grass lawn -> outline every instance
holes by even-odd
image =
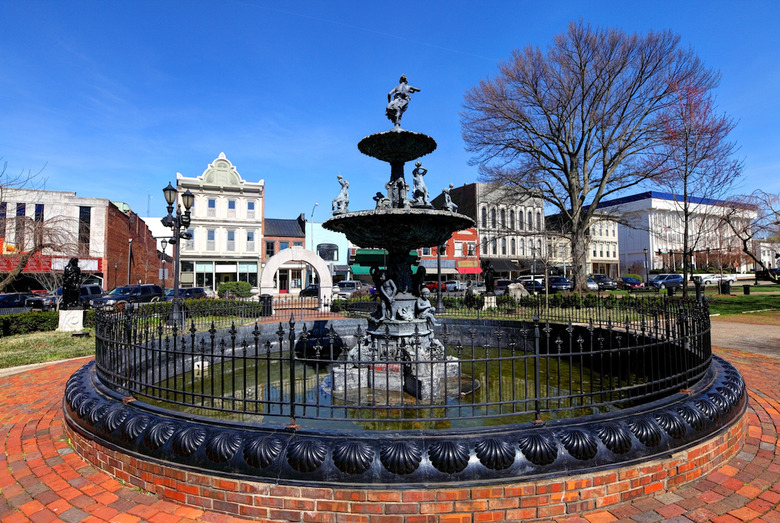
[[[52,332],[40,332],[4,337],[0,338],[0,368],[46,362],[84,356],[94,355],[95,349],[95,340],[93,330],[89,337],[73,337],[71,333],[50,331]]]
[[[719,295],[707,295],[709,301],[711,314],[719,314],[722,316],[738,314],[750,311],[757,311],[769,309],[774,310],[780,310],[780,294],[744,295],[738,295],[727,296]]]
[[[751,313],[734,314],[722,316],[713,317],[711,322],[719,322],[717,321],[756,325],[770,325],[780,327],[780,310],[776,310],[774,311],[770,311]]]

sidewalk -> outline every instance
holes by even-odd
[[[63,433],[61,408],[64,385],[70,375],[90,359],[85,358],[42,367],[0,378],[0,522],[92,521],[132,522],[147,521],[158,523],[193,521],[225,522],[242,520],[165,501],[127,486],[88,465],[70,447]],[[780,357],[731,349],[716,349],[716,354],[725,358],[738,368],[745,378],[749,395],[749,429],[743,449],[737,456],[705,477],[674,491],[612,507],[609,511],[598,511],[559,519],[559,521],[599,523],[613,521],[733,522],[746,521],[780,522],[780,457],[777,450],[780,419]],[[428,515],[374,516],[357,514],[348,521],[410,523],[431,521]],[[714,336],[715,343],[728,341],[725,337]],[[771,333],[780,333],[780,327],[772,327]],[[755,333],[754,325],[744,327]]]

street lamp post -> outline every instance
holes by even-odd
[[[181,327],[182,323],[180,314],[179,291],[180,256],[180,247],[182,239],[191,239],[192,236],[186,230],[191,221],[190,214],[190,209],[194,202],[194,195],[188,190],[181,195],[184,211],[182,214],[181,205],[176,204],[176,215],[173,214],[174,208],[178,193],[176,189],[169,182],[168,186],[162,190],[167,204],[168,215],[161,219],[163,226],[170,228],[172,232],[172,236],[168,243],[175,245],[174,288],[173,303],[171,317],[177,327]]]
[[[129,237],[128,242],[128,258],[127,263],[128,261],[127,270],[127,285],[131,285],[131,273],[132,251],[132,243],[133,239]]]
[[[649,275],[648,256],[648,250],[649,249],[645,248],[643,250],[645,262],[645,285],[649,279]]]
[[[166,249],[168,244],[168,240],[162,239],[160,243],[162,253],[161,258],[162,264],[162,268],[160,277],[161,281],[161,286],[163,290],[163,296],[165,296],[166,268],[165,270],[166,258]]]
[[[118,268],[118,263],[114,263],[114,283],[113,287],[116,288],[116,283]]]
[[[441,254],[444,249],[446,254],[446,244],[442,244],[437,247],[437,299],[436,303],[435,312],[438,314],[444,313],[444,308],[442,295],[441,266]]]

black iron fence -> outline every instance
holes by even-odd
[[[203,415],[283,425],[291,424],[391,429],[475,426],[577,416],[634,406],[689,388],[708,370],[711,357],[709,314],[706,302],[648,298],[599,298],[569,303],[529,300],[483,308],[453,307],[437,317],[442,325],[435,327],[435,343],[418,332],[398,343],[387,333],[367,334],[364,316],[374,310],[371,302],[344,303],[325,311],[317,300],[274,302],[272,311],[264,303],[208,301],[186,303],[183,322],[170,317],[170,309],[163,304],[118,312],[96,312],[96,365],[100,381],[119,393],[159,405]],[[283,314],[285,321],[273,320]]]

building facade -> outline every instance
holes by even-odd
[[[618,237],[622,252],[620,262],[622,272],[644,273],[646,259],[649,269],[674,271],[682,268],[683,233],[682,198],[669,193],[650,191],[617,199],[601,202],[598,207],[599,211],[618,217],[621,225],[618,229]],[[731,211],[731,206],[726,201],[700,198],[690,198],[694,215],[690,216],[689,250],[693,251],[692,262],[694,268],[706,268],[730,270],[744,273],[752,268],[752,261],[741,251],[741,243],[727,224],[723,223],[722,218]],[[745,209],[739,218],[748,222],[755,218],[755,211]]]
[[[605,274],[613,278],[620,277],[620,251],[618,222],[607,215],[598,215],[590,225],[587,236],[588,244],[586,251],[586,274]],[[547,258],[549,267],[568,277],[572,266],[572,252],[570,239],[563,233],[564,225],[560,214],[546,216],[547,228]]]
[[[476,227],[464,230],[456,231],[446,243],[440,254],[436,247],[420,248],[418,252],[420,258],[419,265],[425,267],[428,279],[436,279],[441,268],[442,281],[456,279],[462,280],[475,279],[481,274],[480,261],[480,245],[478,233]]]
[[[233,281],[247,281],[254,287],[258,286],[263,243],[264,181],[248,182],[241,177],[236,168],[226,157],[222,152],[198,177],[186,177],[177,172],[176,189],[180,193],[190,190],[195,196],[188,230],[193,239],[181,241],[181,267],[180,282],[183,287],[199,286],[216,291],[219,283]]]
[[[267,264],[269,259],[280,252],[291,247],[305,247],[305,216],[301,213],[297,219],[279,219],[265,218],[264,223],[264,231],[262,259],[263,267]],[[307,280],[308,265],[302,260],[287,262],[280,266],[273,278],[274,282],[274,292],[282,294],[291,294],[300,292]]]
[[[451,189],[450,194],[452,200],[458,207],[458,212],[466,215],[475,220],[480,250],[481,261],[489,260],[497,274],[503,277],[513,278],[542,266],[540,262],[544,257],[546,248],[544,216],[544,207],[541,199],[533,198],[518,198],[504,188],[481,182],[477,182]],[[443,205],[443,196],[439,195],[433,202],[437,209]]]
[[[144,222],[123,203],[113,203],[106,199],[77,196],[75,192],[4,188],[0,208],[0,273],[8,274],[17,266],[22,253],[33,250],[35,245],[50,245],[30,258],[16,285],[17,290],[41,289],[49,285],[58,286],[58,279],[70,257],[77,257],[85,281],[99,284],[105,289],[129,283],[158,283],[160,263],[155,238]]]

